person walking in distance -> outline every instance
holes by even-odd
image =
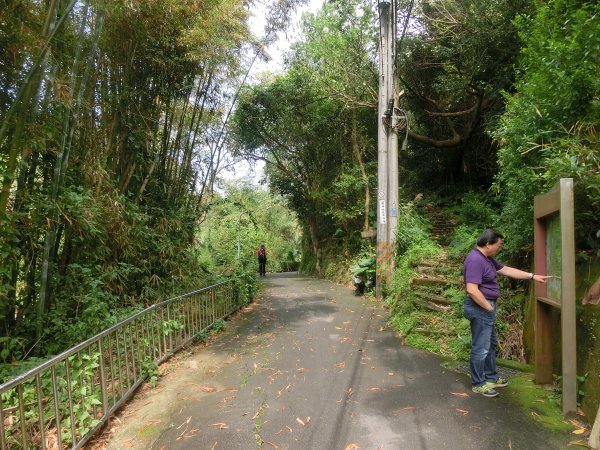
[[[259,272],[259,276],[266,276],[266,272],[267,252],[264,245],[265,244],[260,244],[260,247],[256,250],[256,254],[258,259]]]
[[[496,388],[507,386],[507,380],[498,376],[496,368],[496,355],[497,335],[495,327],[496,315],[496,304],[500,295],[500,291],[497,279],[497,273],[514,279],[529,280],[545,283],[549,276],[539,275],[503,265],[494,259],[501,249],[504,237],[497,230],[487,229],[477,238],[476,247],[471,250],[464,261],[463,272],[466,291],[464,302],[464,315],[470,322],[472,340],[470,358],[470,370],[472,385],[472,391],[487,397],[494,397],[498,395]]]

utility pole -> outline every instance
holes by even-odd
[[[379,0],[380,23],[379,94],[378,119],[378,179],[377,202],[377,249],[376,272],[376,297],[381,298],[385,286],[389,285],[395,265],[394,256],[394,251],[398,222],[398,152],[396,128],[396,118],[394,113],[396,98],[394,89],[395,71],[396,36],[396,8],[394,0]]]

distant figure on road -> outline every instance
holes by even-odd
[[[545,283],[549,276],[538,275],[500,264],[493,257],[497,255],[502,246],[504,237],[497,230],[487,229],[477,238],[476,247],[470,251],[465,260],[463,270],[466,293],[464,304],[464,315],[470,322],[472,340],[470,358],[470,369],[472,384],[472,391],[487,397],[496,397],[498,393],[495,388],[507,386],[507,380],[499,377],[496,368],[496,355],[497,335],[495,327],[496,315],[496,302],[501,293],[497,280],[497,274],[516,279],[529,280]]]
[[[264,245],[265,244],[260,244],[260,247],[256,250],[256,254],[258,258],[259,274],[261,276],[266,276],[266,272],[267,252]]]

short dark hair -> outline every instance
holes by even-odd
[[[504,239],[504,236],[499,232],[493,229],[486,229],[481,233],[477,239],[476,243],[478,247],[482,247],[488,244],[494,244],[500,239]]]

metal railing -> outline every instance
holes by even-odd
[[[244,299],[236,280],[231,280],[158,303],[142,311],[0,386],[0,446],[1,450],[41,448],[46,449],[81,448],[108,419],[134,392],[155,367],[219,320],[224,319],[240,307]]]

